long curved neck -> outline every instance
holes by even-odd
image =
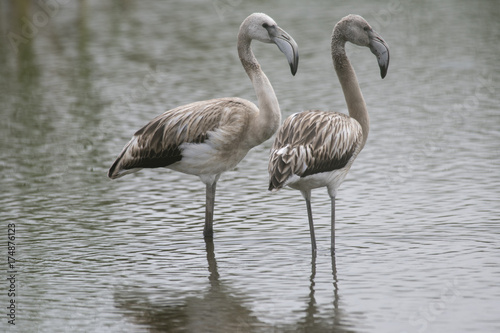
[[[334,67],[336,72],[344,94],[350,117],[356,119],[361,125],[363,134],[362,149],[366,142],[369,131],[369,117],[364,99],[354,70],[345,52],[345,42],[335,28],[332,38],[331,50]]]
[[[257,97],[259,110],[259,114],[252,127],[252,137],[255,138],[256,145],[261,143],[270,138],[277,130],[281,121],[281,114],[279,104],[273,88],[269,80],[262,70],[252,51],[250,45],[252,40],[245,34],[245,29],[241,29],[238,38],[238,53],[242,64],[253,85]]]

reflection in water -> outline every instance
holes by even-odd
[[[333,253],[331,257],[333,282],[333,307],[333,312],[325,315],[320,313],[315,296],[316,260],[316,255],[313,254],[311,260],[311,270],[309,291],[309,298],[305,312],[304,310],[305,315],[304,319],[283,330],[287,332],[315,332],[319,333],[328,332],[355,332],[349,328],[344,317],[344,313],[339,309],[339,298],[337,274],[335,255]]]
[[[20,82],[28,89],[30,89],[32,85],[37,83],[40,75],[40,70],[37,65],[35,60],[34,39],[39,30],[34,23],[26,19],[30,17],[32,1],[28,0],[21,0],[12,2],[14,16],[16,19],[12,20],[12,34],[10,34],[10,45],[13,52],[18,54],[17,55],[18,77]]]
[[[12,66],[2,66],[3,73],[8,79],[3,82],[2,89],[2,93],[8,103],[14,102],[13,108],[3,106],[8,111],[16,111],[11,117],[17,120],[25,122],[32,121],[29,112],[40,105],[44,97],[39,88],[40,83],[41,69],[37,61],[37,50],[35,50],[34,39],[38,31],[37,27],[27,19],[32,11],[32,1],[28,0],[22,0],[4,3],[5,11],[11,15],[10,17],[4,16],[7,22],[6,28],[2,35],[6,38],[0,42],[3,46],[0,50],[5,52],[4,55],[14,54]],[[7,98],[15,94],[20,97],[14,100]],[[8,61],[4,62],[9,65]]]
[[[220,281],[214,251],[214,245],[212,240],[206,240],[206,247],[209,276],[209,288],[200,296],[185,297],[180,304],[168,305],[161,305],[149,303],[141,293],[132,291],[132,296],[129,291],[126,295],[118,293],[114,298],[118,308],[126,310],[125,313],[130,315],[134,322],[148,326],[152,332],[253,332],[264,326],[257,317],[253,316],[250,309],[244,304],[248,297],[236,296],[232,289]],[[172,291],[171,295],[165,295],[166,299],[176,299],[178,291]],[[187,270],[185,274],[191,274]]]
[[[98,137],[104,103],[95,86],[95,61],[90,46],[89,14],[86,0],[79,1],[71,17],[76,35],[74,39],[68,40],[69,32],[61,29],[63,25],[57,21],[66,7],[56,6],[53,12],[45,12],[43,7],[30,0],[7,2],[2,9],[11,14],[5,32],[7,43],[0,49],[16,56],[13,62],[2,68],[4,75],[13,79],[0,81],[0,87],[3,91],[1,101],[8,120],[6,129],[0,138],[8,145],[21,142],[23,149],[16,149],[16,154],[10,154],[8,164],[18,166],[10,170],[12,176],[7,180],[40,178],[53,180],[44,184],[46,193],[51,193],[50,186],[60,187],[59,181],[65,182],[72,168],[78,178],[84,178],[89,175],[77,167],[78,161],[82,161],[88,171],[101,158],[95,149],[93,140]],[[67,54],[75,54],[74,58]],[[51,53],[47,49],[56,51]]]
[[[199,188],[197,179],[179,178],[173,173],[143,173],[125,183],[110,183],[105,175],[113,156],[134,128],[167,109],[191,100],[234,95],[254,99],[251,87],[238,84],[244,75],[234,51],[234,33],[244,17],[257,9],[287,22],[303,52],[303,68],[293,81],[274,65],[274,58],[256,50],[274,83],[284,117],[311,106],[345,112],[341,103],[332,102],[332,69],[328,53],[332,22],[353,11],[352,2],[338,2],[333,9],[322,1],[239,2],[225,11],[222,22],[210,0],[156,2],[78,0],[0,1],[0,113],[3,127],[0,131],[0,219],[19,225],[20,300],[23,304],[18,329],[24,332],[67,331],[70,326],[86,332],[101,332],[105,326],[110,332],[185,331],[208,331],[255,332],[416,331],[424,325],[436,332],[500,332],[497,313],[500,265],[498,215],[500,140],[496,119],[498,112],[498,39],[500,7],[497,0],[475,2],[439,1],[405,2],[393,16],[384,2],[360,1],[353,10],[378,24],[393,47],[396,70],[390,74],[393,92],[381,101],[379,92],[389,89],[369,70],[374,64],[352,48],[355,67],[366,74],[360,80],[377,121],[362,163],[352,170],[351,179],[364,178],[343,190],[350,199],[339,212],[342,218],[337,259],[319,255],[309,266],[309,242],[302,224],[296,224],[297,214],[306,219],[301,205],[292,208],[288,203],[298,197],[291,190],[274,197],[266,193],[269,142],[251,151],[235,172],[228,173],[221,191],[226,193],[217,204],[226,219],[218,237],[217,264],[212,244],[205,245],[200,243],[198,213],[204,204],[191,198]],[[462,297],[441,303],[442,287],[457,279]],[[44,26],[42,4],[60,4],[59,9]],[[151,68],[159,68],[162,80],[143,89]],[[329,202],[318,203],[318,214],[323,221],[329,218]],[[7,37],[11,32],[24,38],[15,52]],[[329,228],[318,225],[317,239],[329,239]],[[23,28],[37,14],[38,33]],[[138,97],[126,104],[121,96]]]
[[[148,295],[139,289],[122,291],[115,293],[115,306],[120,309],[137,324],[147,326],[151,332],[290,332],[354,332],[346,323],[343,312],[339,308],[339,298],[335,256],[332,256],[332,268],[334,292],[333,303],[333,312],[321,313],[315,297],[316,257],[312,255],[309,293],[303,319],[291,324],[277,325],[265,323],[255,316],[247,305],[250,298],[240,293],[235,293],[234,289],[221,282],[214,251],[214,245],[212,240],[206,240],[206,248],[209,276],[209,288],[200,296],[192,296],[183,298],[184,292],[173,290],[162,297],[166,302],[175,304],[162,305],[157,302],[148,301]],[[185,274],[191,274],[187,270]],[[182,301],[171,301],[180,299]]]
[[[77,112],[86,112],[85,107],[88,106],[88,101],[93,101],[98,100],[95,95],[92,88],[92,82],[91,78],[93,65],[92,61],[92,57],[89,51],[89,39],[88,16],[87,4],[85,0],[79,2],[78,14],[79,13],[77,21],[79,34],[77,42],[78,57],[76,61],[77,63],[77,71],[72,81],[75,90],[78,97],[76,104]]]
[[[336,260],[335,253],[332,253],[331,257],[332,267],[333,287],[335,288],[333,289],[334,295],[333,299],[334,311],[334,326],[339,326],[340,328],[341,322],[341,314],[339,308],[339,297],[338,282],[337,275]]]

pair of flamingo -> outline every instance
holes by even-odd
[[[296,72],[299,58],[297,45],[291,36],[281,29],[271,17],[261,13],[254,13],[245,19],[240,27],[237,47],[240,60],[253,85],[258,101],[258,107],[250,101],[236,97],[215,99],[191,103],[165,112],[137,131],[109,170],[108,176],[114,179],[141,169],[163,167],[189,174],[197,175],[206,185],[206,210],[204,236],[210,239],[213,235],[213,216],[216,185],[221,173],[233,168],[242,160],[250,149],[264,142],[279,130],[272,148],[268,167],[270,178],[269,190],[278,190],[287,185],[301,191],[306,201],[313,252],[317,252],[310,199],[312,189],[326,186],[331,200],[331,252],[335,251],[335,198],[337,190],[366,141],[369,130],[369,119],[364,100],[354,71],[345,52],[345,42],[368,47],[377,58],[382,78],[386,75],[389,62],[389,51],[386,43],[360,15],[347,15],[334,26],[331,43],[331,50],[334,67],[342,87],[350,116],[341,113],[318,111],[303,111],[288,117],[280,128],[281,115],[278,101],[271,85],[256,59],[250,46],[252,40],[275,44],[286,55],[293,76]]]

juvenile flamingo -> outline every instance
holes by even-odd
[[[213,219],[216,184],[222,173],[235,167],[245,156],[249,150],[270,138],[279,128],[281,117],[278,101],[272,86],[257,61],[251,49],[251,40],[257,40],[264,43],[274,43],[285,55],[294,76],[298,66],[298,47],[292,37],[279,27],[271,17],[261,13],[254,13],[246,18],[241,25],[239,30],[237,48],[240,60],[253,85],[258,101],[258,107],[250,101],[235,97],[214,99],[196,102],[175,108],[160,115],[136,132],[109,170],[108,176],[113,179],[138,171],[143,168],[156,168],[163,167],[188,174],[197,175],[206,186],[206,201],[204,235],[207,239],[213,237]]]
[[[341,113],[312,110],[296,113],[287,118],[278,132],[271,151],[268,169],[270,177],[269,191],[278,190],[287,185],[294,189],[300,190],[306,202],[313,254],[317,251],[310,198],[312,189],[326,186],[331,200],[331,252],[335,252],[335,198],[338,190],[358,154],[364,146],[369,133],[369,118],[366,107],[355,73],[345,52],[346,42],[368,47],[378,60],[382,79],[386,75],[389,63],[389,49],[386,43],[360,15],[348,15],[340,20],[334,27],[331,42],[331,53],[335,70],[343,90],[350,116]]]

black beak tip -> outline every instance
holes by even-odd
[[[387,67],[381,67],[380,70],[381,77],[383,80],[386,76],[387,72]]]
[[[298,69],[298,57],[296,57],[294,62],[290,62],[290,65],[291,73],[294,77]]]

